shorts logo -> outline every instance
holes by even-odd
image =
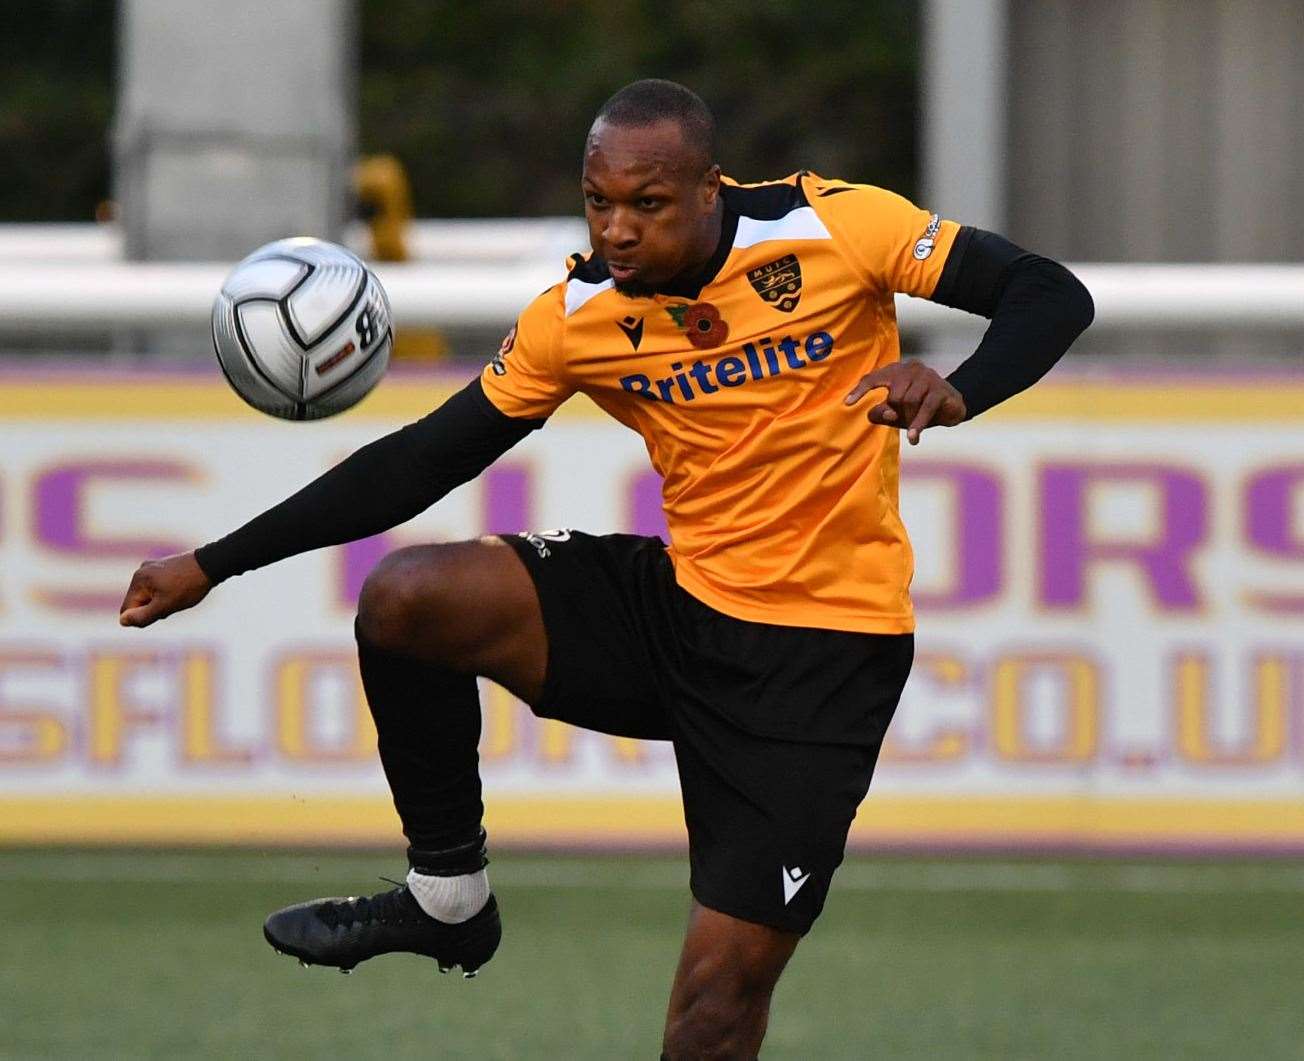
[[[784,896],[784,905],[787,906],[806,882],[811,878],[810,870],[803,873],[799,866],[790,869],[785,866],[782,873]]]
[[[514,325],[504,338],[497,353],[491,359],[490,366],[495,375],[501,376],[506,374],[507,368],[504,360],[514,347],[517,334],[517,325]]]
[[[938,214],[932,214],[928,225],[922,238],[918,240],[914,246],[913,253],[914,258],[921,261],[927,259],[931,254],[935,245],[935,238],[940,228],[940,218]]]
[[[782,312],[790,313],[798,306],[802,281],[800,264],[795,254],[788,254],[774,261],[748,271],[747,277],[752,286],[762,299]]]
[[[537,551],[541,559],[546,559],[552,554],[548,546],[547,542],[562,543],[570,541],[571,533],[570,529],[556,529],[539,532],[519,532],[518,536],[528,541]]]

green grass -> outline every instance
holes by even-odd
[[[506,935],[497,959],[475,980],[440,976],[429,960],[394,955],[364,965],[352,976],[300,967],[270,950],[260,937],[261,918],[280,905],[321,894],[378,890],[377,875],[402,872],[396,857],[354,854],[19,851],[0,851],[0,1057],[297,1057],[654,1058],[686,910],[686,867],[678,860],[500,856],[489,871],[504,908]],[[1283,862],[1224,865],[876,860],[858,859],[845,865],[822,920],[798,950],[776,996],[764,1058],[1294,1058],[1304,1045],[1304,867]]]

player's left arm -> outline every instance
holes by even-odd
[[[959,229],[929,300],[986,317],[992,321],[976,351],[945,379],[918,361],[887,365],[863,377],[845,401],[852,405],[873,389],[886,388],[886,396],[867,412],[870,422],[905,428],[910,442],[916,445],[923,430],[930,426],[952,426],[974,417],[1036,383],[1052,368],[1094,317],[1094,303],[1085,286],[1062,264],[1024,250],[998,234],[966,226]]]

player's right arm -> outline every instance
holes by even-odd
[[[553,288],[531,304],[482,375],[424,418],[363,447],[304,488],[225,537],[187,553],[143,563],[135,572],[120,609],[120,625],[142,627],[200,602],[214,585],[228,578],[310,550],[357,540],[387,530],[417,515],[457,486],[473,479],[519,441],[538,428],[572,391],[554,370],[556,321],[560,318],[560,297]]]
[[[918,361],[880,365],[861,379],[844,401],[853,405],[874,389],[888,392],[866,414],[871,423],[906,429],[910,443],[918,442],[921,431],[930,426],[953,426],[976,416],[1034,384],[1050,370],[1092,320],[1095,309],[1089,292],[1063,264],[1026,251],[996,234],[942,219],[883,189],[812,177],[813,203],[867,289],[888,300],[897,291],[984,316],[991,322],[978,348],[945,379]]]

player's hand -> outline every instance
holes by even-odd
[[[887,390],[886,397],[868,410],[867,418],[871,423],[906,429],[909,444],[917,444],[924,429],[931,426],[953,426],[962,422],[966,414],[965,403],[958,390],[936,372],[917,361],[894,363],[878,369],[862,378],[844,400],[845,405],[854,405],[871,391],[878,389]]]
[[[198,604],[210,591],[212,584],[191,552],[143,562],[134,574],[120,608],[120,625],[130,627],[145,627],[160,619]]]

